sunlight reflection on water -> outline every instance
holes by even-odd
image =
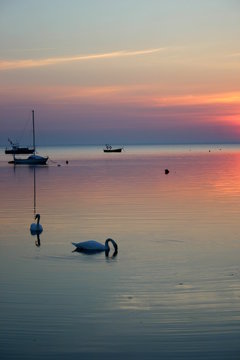
[[[36,212],[40,212],[43,232],[40,236],[40,246],[36,246],[36,237],[30,235],[29,228],[34,219],[34,195],[33,168],[25,166],[12,168],[1,157],[0,166],[1,206],[0,211],[1,283],[1,322],[0,339],[1,353],[4,359],[42,359],[73,359],[77,358],[90,359],[131,358],[135,356],[141,359],[161,358],[168,359],[239,359],[240,311],[240,270],[239,263],[240,247],[239,226],[240,196],[240,150],[236,147],[212,147],[209,154],[209,147],[179,147],[144,147],[126,148],[123,154],[103,154],[101,147],[86,148],[50,148],[45,150],[55,162],[35,169],[36,181]],[[89,256],[75,252],[71,242],[93,239],[103,243],[108,236],[117,241],[119,248],[118,257],[106,258],[104,253]],[[171,171],[167,176],[163,171],[166,167]]]

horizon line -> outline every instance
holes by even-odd
[[[145,143],[141,142],[125,143],[125,145],[124,146],[121,142],[117,142],[111,143],[113,146],[120,145],[124,147],[125,146],[173,146],[178,145],[176,146],[184,145],[188,146],[189,145],[193,146],[194,145],[213,145],[211,146],[218,145],[240,145],[240,140],[238,141],[234,141],[228,142],[230,141],[214,142],[209,141],[203,142],[193,142],[195,141],[187,142],[180,142],[182,141],[176,142],[163,143],[157,142],[151,142],[153,143],[147,142]],[[105,146],[105,143],[91,143],[87,144],[75,143],[63,144],[65,143],[60,143],[58,144],[44,144],[46,145],[37,144],[37,147],[42,147],[40,148],[47,147],[58,147],[62,146],[63,147],[84,146],[95,146],[100,147]],[[7,146],[0,144],[0,148],[4,149]]]

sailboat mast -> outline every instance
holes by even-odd
[[[34,110],[32,110],[32,116],[33,130],[33,142],[34,154],[35,156],[35,130],[34,115]]]

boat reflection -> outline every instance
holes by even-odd
[[[37,237],[37,240],[35,240],[35,245],[39,248],[41,244],[40,239],[40,234],[42,233],[43,229],[42,225],[40,223],[40,214],[36,214],[36,205],[37,201],[36,192],[36,169],[34,165],[33,170],[33,185],[33,211],[34,219],[37,220],[37,223],[32,223],[30,227],[30,232],[32,236]]]

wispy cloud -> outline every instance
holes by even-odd
[[[233,53],[226,56],[228,57],[240,57],[240,52],[236,52],[238,53]]]
[[[5,70],[18,69],[38,67],[53,65],[62,64],[71,62],[84,61],[98,59],[105,59],[125,57],[130,57],[137,56],[148,55],[159,52],[165,50],[165,48],[157,48],[153,49],[149,49],[133,51],[127,51],[125,50],[106,53],[95,54],[79,55],[72,56],[66,57],[56,57],[41,59],[36,59],[14,60],[0,60],[0,70]]]
[[[49,85],[22,85],[20,92],[18,87],[11,86],[11,84],[0,88],[0,105],[7,104],[14,102],[21,103],[25,103],[26,99],[30,103],[64,105],[83,105],[90,108],[94,105],[94,109],[98,106],[110,108],[116,106],[132,108],[141,110],[143,108],[148,110],[152,109],[158,113],[158,111],[170,111],[174,113],[181,108],[191,112],[194,109],[205,108],[208,117],[211,107],[221,112],[223,108],[230,110],[234,109],[239,119],[240,105],[240,92],[236,91],[232,91],[220,93],[209,93],[181,94],[177,95],[169,93],[164,94],[164,90],[156,86],[149,84],[115,85],[107,86],[95,86]]]
[[[166,97],[155,97],[154,100],[155,104],[160,107],[173,106],[189,106],[200,105],[223,104],[240,104],[240,92],[228,92],[230,93],[211,94],[201,95],[203,94],[195,95],[172,96]]]

